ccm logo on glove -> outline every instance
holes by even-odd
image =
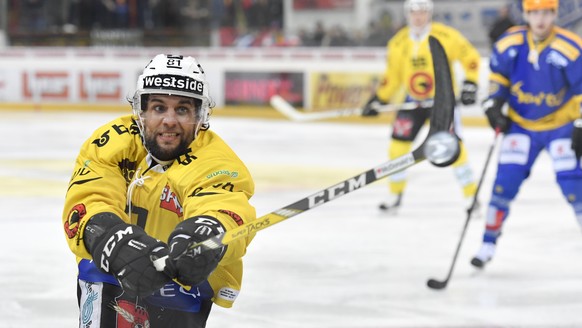
[[[101,262],[101,268],[107,272],[109,272],[109,258],[111,255],[118,242],[122,240],[126,236],[134,234],[132,227],[128,226],[126,229],[118,231],[111,236],[107,241],[104,248],[103,247]],[[146,245],[135,240],[131,240],[128,242],[128,246],[132,246],[138,250],[142,250],[146,248]]]

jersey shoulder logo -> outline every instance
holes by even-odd
[[[550,51],[546,59],[547,63],[554,66],[558,68],[563,68],[567,66],[568,64],[568,60],[558,52],[554,50]]]
[[[69,212],[68,217],[64,224],[64,229],[67,236],[70,239],[74,238],[77,234],[80,222],[86,214],[86,208],[84,204],[80,203],[73,206]]]

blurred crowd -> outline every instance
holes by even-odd
[[[296,31],[284,31],[283,0],[50,0],[8,0],[7,33],[9,43],[16,45],[50,45],[51,37],[65,36],[90,39],[73,45],[107,44],[106,38],[138,38],[133,42],[125,45],[143,45],[140,40],[149,35],[182,36],[180,46],[208,46],[213,45],[237,47],[274,46],[304,46],[309,47],[330,46],[384,46],[396,29],[389,13],[382,13],[379,19],[370,22],[368,28],[362,31],[351,31],[339,24],[327,26],[321,21],[314,22],[312,26],[301,27]],[[109,40],[114,46],[115,40]]]
[[[44,32],[48,31],[57,32],[63,30],[70,32],[97,29],[143,29],[186,28],[193,22],[210,23],[209,3],[226,3],[226,1],[196,0],[49,0],[13,0],[8,3],[9,18],[8,29],[24,32]]]

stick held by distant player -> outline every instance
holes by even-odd
[[[313,121],[342,117],[357,116],[361,116],[363,109],[359,108],[330,109],[316,112],[303,112],[295,108],[287,101],[279,95],[273,95],[270,99],[271,106],[288,118],[294,121],[302,122]],[[418,108],[429,108],[433,106],[433,101],[416,102],[411,102],[399,104],[393,104],[381,105],[375,109],[379,112],[394,112],[400,110],[410,110]]]

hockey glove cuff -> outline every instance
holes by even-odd
[[[226,246],[214,249],[209,249],[202,244],[194,248],[190,248],[191,246],[208,239],[214,236],[226,232],[223,226],[216,218],[209,216],[197,216],[186,220],[177,225],[176,229],[172,232],[169,238],[170,252],[170,257],[167,262],[172,262],[171,266],[175,267],[177,271],[176,277],[180,283],[192,286],[197,285],[205,281],[208,277],[215,269],[226,251]]]
[[[377,107],[381,106],[386,104],[379,99],[375,93],[368,101],[364,107],[363,107],[361,116],[365,117],[369,117],[378,116],[379,114]]]
[[[476,83],[469,81],[464,81],[463,84],[461,92],[461,103],[464,105],[471,105],[476,103],[478,87]]]
[[[504,101],[498,98],[489,98],[483,102],[482,107],[484,111],[490,125],[494,129],[499,129],[499,131],[503,133],[507,132],[510,126],[511,122],[507,116],[503,115],[502,108]]]
[[[116,215],[112,213],[99,213],[91,218],[85,228],[85,245],[92,256],[96,266],[103,272],[111,274],[115,276],[124,290],[131,294],[139,296],[148,296],[162,287],[171,280],[169,276],[163,272],[158,271],[154,265],[154,260],[170,254],[166,244],[146,234],[141,227],[127,224]]]

